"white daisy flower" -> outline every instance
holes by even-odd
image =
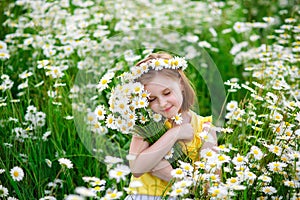
[[[174,149],[173,148],[163,157],[168,160],[168,159],[172,158],[174,153]]]
[[[184,162],[179,160],[180,166],[183,170],[189,173],[190,173],[194,170],[193,166],[189,163]]]
[[[109,171],[109,177],[115,179],[116,179],[117,183],[119,183],[121,179],[125,181],[126,180],[126,176],[131,172],[129,167],[125,165],[117,165],[117,167]]]
[[[189,180],[182,180],[178,182],[176,182],[174,183],[174,187],[177,188],[186,188],[192,185],[193,183],[193,181]]]
[[[58,159],[60,165],[65,167],[69,169],[73,168],[73,166],[72,162],[68,159],[64,158],[59,158],[61,159]]]
[[[252,146],[251,149],[251,151],[250,151],[252,155],[253,155],[256,160],[258,160],[262,159],[263,155],[263,152],[260,150],[262,149],[260,149],[256,146]]]
[[[146,108],[149,104],[146,98],[139,98],[137,102],[137,108]]]
[[[28,72],[27,70],[25,71],[20,74],[19,73],[19,78],[24,79],[29,77],[33,75],[33,73],[32,72]]]
[[[274,187],[270,186],[266,186],[262,188],[261,191],[268,195],[271,195],[277,192],[277,191]]]
[[[233,158],[232,162],[237,166],[239,166],[243,165],[248,161],[247,158],[239,154]]]
[[[47,166],[51,168],[52,167],[52,163],[49,159],[45,159],[45,161],[47,165]]]
[[[200,151],[202,152],[200,153],[202,158],[211,159],[215,157],[217,155],[216,152],[211,149],[207,148]]]
[[[230,159],[230,157],[224,154],[220,154],[216,157],[218,158],[218,162],[223,163],[227,163],[225,162],[229,163]]]
[[[0,52],[6,51],[7,49],[7,44],[4,42],[0,40]]]
[[[98,88],[100,92],[107,88],[108,88],[108,83],[110,83],[112,78],[114,77],[114,72],[110,72],[106,74],[105,74],[100,80],[97,86],[97,88]]]
[[[269,151],[279,156],[281,155],[282,151],[282,147],[280,147],[276,145],[269,145],[268,147]]]
[[[146,116],[142,115],[140,115],[139,119],[140,123],[145,124],[148,120],[148,118]]]
[[[238,106],[238,102],[233,100],[234,101],[231,101],[227,104],[226,109],[229,111],[234,111]]]
[[[9,193],[7,188],[1,185],[0,186],[0,197],[4,197],[8,196]]]
[[[139,77],[144,73],[143,68],[141,68],[136,66],[136,67],[131,68],[131,70],[132,76],[137,77]]]
[[[221,199],[225,198],[228,194],[227,188],[223,186],[212,186],[214,187],[210,187],[208,192],[216,199]]]
[[[126,103],[126,99],[122,100],[124,101],[119,100],[115,102],[115,107],[113,112],[115,113],[119,113],[123,115],[128,112],[129,112],[129,109],[130,111],[127,101]]]
[[[15,167],[13,167],[10,171],[11,176],[13,179],[13,180],[17,181],[21,181],[24,177],[24,173],[23,169],[17,166]]]
[[[85,200],[85,198],[79,195],[71,194],[67,196],[66,196],[64,200]]]
[[[183,169],[179,168],[175,168],[177,169],[173,169],[171,172],[171,175],[175,178],[184,178],[186,174],[186,173]]]
[[[39,60],[41,61],[37,61],[38,65],[37,68],[39,69],[43,68],[51,63],[50,62],[49,60]]]
[[[111,114],[109,114],[106,119],[105,122],[105,123],[108,128],[114,129],[118,128],[116,126],[115,117]]]
[[[180,59],[179,61],[178,57],[176,57],[170,60],[170,64],[172,69],[178,69],[180,65]]]
[[[283,116],[279,113],[275,111],[273,115],[272,116],[273,120],[277,121],[281,121],[283,118]]]
[[[241,22],[236,22],[233,27],[233,30],[234,28],[235,32],[240,33],[245,32],[251,30],[251,28],[248,24],[247,26],[247,23]]]
[[[130,112],[129,110],[129,112],[125,114],[124,118],[130,122],[135,123],[135,121],[137,118],[137,117],[135,113],[136,112]]]
[[[96,192],[89,188],[88,188],[81,186],[80,187],[76,187],[75,190],[76,193],[82,196],[87,197],[94,197],[96,196]]]
[[[239,177],[230,177],[232,178],[228,178],[226,181],[226,185],[229,187],[232,187],[240,184],[240,182],[241,182]]]
[[[87,123],[90,124],[95,124],[96,120],[97,122],[97,117],[95,113],[96,112],[89,112],[87,115]]]
[[[143,63],[139,66],[142,71],[142,75],[144,73],[147,73],[149,70],[149,66],[145,63]]]
[[[174,188],[172,192],[171,191],[170,196],[174,197],[177,196],[183,196],[189,192],[190,191],[186,188]]]
[[[268,176],[263,174],[264,175],[259,176],[258,179],[258,180],[262,180],[263,182],[270,183],[272,180],[272,178]]]
[[[105,180],[102,180],[98,178],[94,177],[96,179],[94,180],[93,180],[90,182],[91,186],[94,186],[92,187],[97,186],[103,186],[107,183],[106,182]]]
[[[163,64],[161,59],[155,59],[151,60],[151,61],[149,65],[153,68],[152,69],[158,70],[162,70],[163,68]]]
[[[114,199],[119,199],[123,194],[123,192],[115,190],[111,191],[113,190],[108,189],[105,195],[104,199],[109,199],[107,200]]]
[[[156,122],[157,122],[161,121],[162,117],[162,115],[155,113],[152,115],[153,120]]]
[[[279,173],[283,171],[283,167],[284,169],[287,165],[286,163],[280,162],[272,162],[267,165],[270,171],[274,172]]]
[[[2,60],[9,59],[10,55],[8,52],[4,51],[0,52],[0,60]]]
[[[56,66],[52,66],[48,67],[49,72],[48,70],[46,73],[47,76],[51,76],[52,78],[57,79],[63,77],[64,75],[63,71],[60,67]]]
[[[112,164],[121,163],[123,162],[123,159],[121,158],[110,156],[105,156],[105,158],[104,162],[108,164]]]
[[[183,119],[181,115],[181,113],[178,114],[171,118],[173,120],[174,120],[175,123],[179,125],[180,124],[182,123]]]
[[[263,17],[263,19],[262,17],[263,21],[267,22],[269,24],[273,24],[275,22],[275,18],[271,17]]]
[[[99,120],[101,120],[105,119],[105,115],[106,113],[104,105],[100,105],[96,107],[95,112],[96,115]]]
[[[143,92],[144,88],[144,87],[141,83],[137,82],[132,85],[132,89],[134,94],[141,94]]]

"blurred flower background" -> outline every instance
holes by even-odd
[[[269,1],[257,0],[231,1],[145,0],[138,1],[70,0],[31,0],[1,1],[0,16],[0,129],[1,133],[0,148],[0,199],[122,199],[141,183],[129,183],[130,173],[127,159],[134,159],[124,155],[116,156],[101,140],[104,134],[108,141],[127,154],[131,136],[107,130],[98,123],[95,109],[107,96],[91,92],[86,96],[87,91],[94,91],[99,83],[101,76],[113,67],[126,69],[152,51],[161,50],[162,43],[181,50],[187,60],[197,57],[200,52],[198,48],[204,49],[210,56],[218,68],[226,89],[226,102],[220,102],[224,108],[225,124],[221,127],[217,127],[219,140],[218,154],[212,151],[201,151],[201,160],[193,167],[184,163],[172,173],[177,179],[169,195],[182,198],[207,199],[293,199],[299,199],[300,175],[300,108],[300,73],[299,69],[300,55],[300,45],[299,0],[277,0]],[[213,112],[210,107],[211,99],[205,81],[194,68],[190,67],[186,70],[188,76],[195,86],[201,115],[206,116]],[[78,74],[88,74],[82,82]],[[79,127],[76,118],[86,122]],[[223,170],[220,175],[213,173],[219,169]],[[86,142],[94,144],[87,148]],[[140,43],[136,49],[134,42]]]

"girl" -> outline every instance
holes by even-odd
[[[188,80],[181,68],[172,69],[168,66],[172,56],[166,53],[153,53],[143,60],[137,63],[136,66],[148,65],[152,64],[156,61],[157,69],[151,69],[146,73],[142,74],[137,80],[143,84],[145,88],[150,94],[148,98],[150,108],[156,113],[160,114],[170,120],[180,112],[183,120],[180,126],[173,122],[171,128],[158,140],[150,146],[143,138],[135,135],[132,138],[129,154],[136,158],[129,162],[132,174],[131,182],[138,181],[142,183],[141,187],[134,188],[134,194],[126,196],[126,199],[143,200],[160,199],[167,194],[169,188],[168,183],[172,178],[171,173],[173,169],[170,163],[164,159],[165,155],[169,152],[177,141],[183,142],[186,148],[185,153],[194,161],[199,160],[199,156],[200,148],[211,148],[217,145],[217,138],[215,133],[210,133],[214,142],[206,142],[202,144],[198,133],[203,131],[203,123],[211,123],[211,117],[202,117],[190,110],[195,100],[195,93]],[[164,63],[158,63],[162,61]]]

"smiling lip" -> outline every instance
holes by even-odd
[[[171,110],[172,106],[170,106],[170,107],[165,109],[164,112],[167,112]]]

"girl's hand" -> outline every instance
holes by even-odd
[[[194,135],[194,131],[192,125],[189,123],[185,123],[179,126],[175,127],[173,127],[177,129],[176,132],[177,141],[178,140],[191,141],[193,139]]]

